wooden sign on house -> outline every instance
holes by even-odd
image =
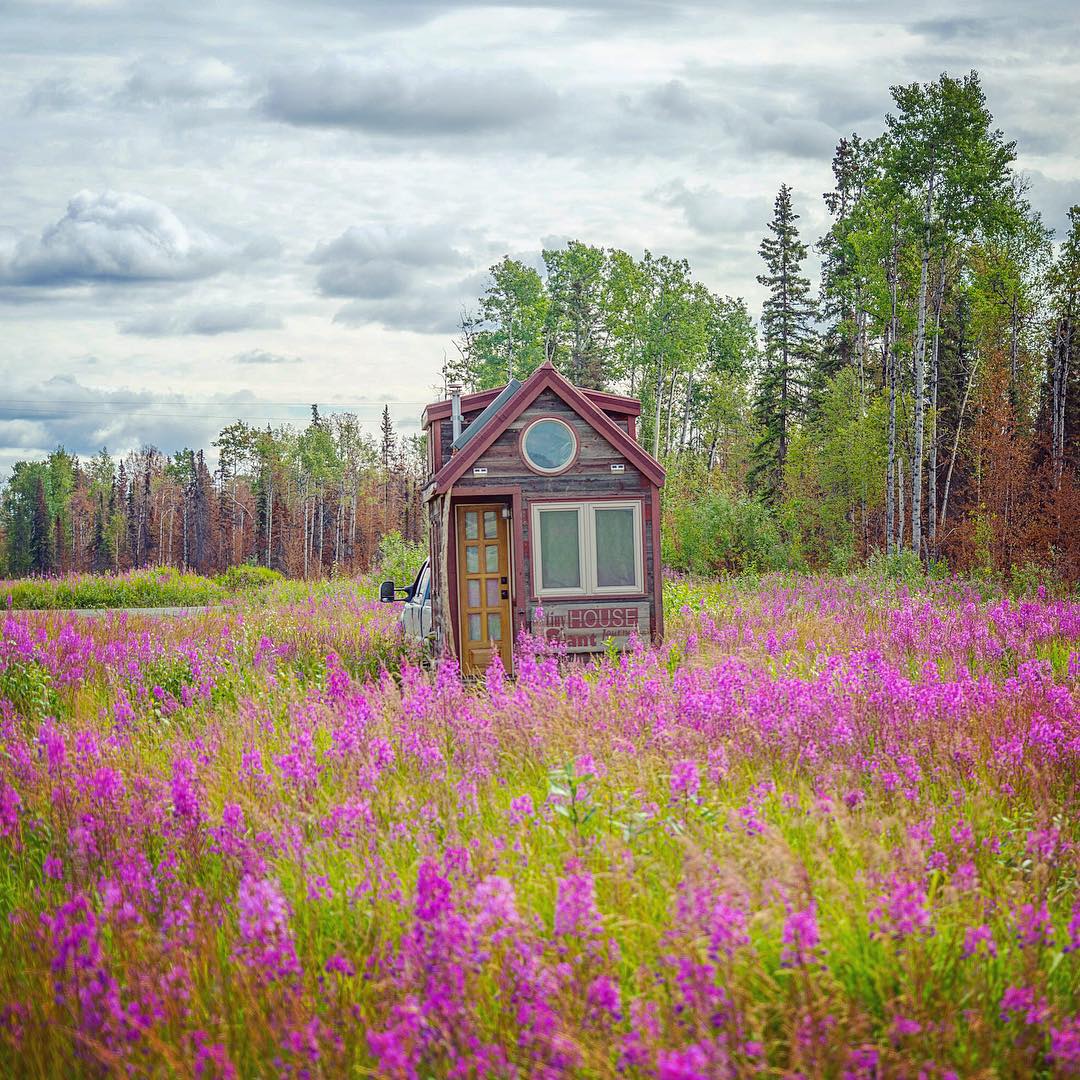
[[[633,398],[577,388],[546,362],[522,383],[514,379],[502,389],[459,396],[427,406],[422,417],[428,440],[430,476],[423,493],[430,519],[430,586],[432,629],[437,649],[457,657],[463,674],[482,674],[497,653],[508,671],[513,669],[513,642],[521,629],[560,643],[571,652],[593,652],[626,647],[632,636],[658,641],[663,632],[660,560],[659,494],[665,475],[662,466],[637,443],[634,429],[642,407]]]

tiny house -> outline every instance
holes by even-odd
[[[425,590],[430,597],[431,630],[437,652],[457,657],[463,674],[482,674],[497,653],[508,671],[512,669],[514,638],[524,629],[579,654],[626,647],[632,635],[657,641],[663,634],[659,499],[665,473],[661,466],[634,438],[641,405],[632,398],[576,387],[546,362],[523,382],[513,380],[501,389],[459,396],[427,406],[422,419],[427,436],[429,476],[423,495],[429,514],[430,556]]]

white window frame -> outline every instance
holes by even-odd
[[[644,594],[644,537],[642,525],[643,510],[641,500],[580,500],[576,501],[533,503],[530,508],[530,530],[534,594],[538,598],[564,597],[569,598],[596,596]],[[545,589],[542,580],[542,557],[540,533],[540,515],[546,511],[563,511],[578,510],[579,563],[581,570],[581,586],[576,588],[564,587]],[[596,553],[596,540],[595,513],[597,509],[623,510],[629,509],[633,511],[635,578],[634,585],[599,586]]]
[[[530,469],[538,474],[550,476],[558,475],[568,470],[576,462],[580,447],[577,433],[572,426],[560,417],[552,416],[541,416],[531,422],[523,429],[520,439],[520,450],[522,457]],[[572,442],[572,452],[566,463],[554,469],[544,468],[534,461],[530,456],[527,450],[527,438],[532,429],[543,422],[553,422],[561,425],[570,434]]]

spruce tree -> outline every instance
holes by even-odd
[[[755,462],[751,479],[770,501],[775,501],[781,489],[791,430],[802,414],[805,406],[808,368],[815,349],[816,334],[814,327],[816,312],[809,281],[802,273],[802,264],[807,256],[807,246],[801,242],[791,201],[791,189],[783,183],[775,200],[773,218],[768,227],[770,235],[763,239],[759,251],[766,265],[766,272],[756,279],[770,291],[764,304],[761,321],[763,352],[753,407],[760,433],[755,449]]]
[[[52,568],[52,529],[44,478],[38,465],[39,472],[34,489],[34,502],[32,518],[32,528],[30,538],[30,568],[33,573],[46,576]]]

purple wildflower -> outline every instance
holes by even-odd
[[[817,922],[815,906],[812,902],[808,908],[790,912],[785,921],[782,934],[784,948],[781,955],[781,964],[786,967],[806,966],[815,962],[820,944],[820,933]]]

